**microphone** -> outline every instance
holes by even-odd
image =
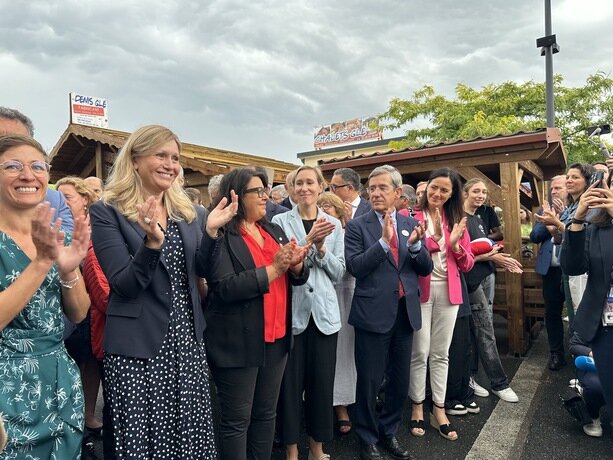
[[[575,364],[576,368],[587,372],[597,372],[597,371],[594,360],[591,357],[587,356],[578,356],[575,360]]]

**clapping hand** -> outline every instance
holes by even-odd
[[[161,247],[164,241],[165,236],[159,224],[159,218],[161,214],[160,206],[154,196],[150,196],[144,203],[136,205],[138,214],[137,218],[137,222],[146,233],[147,241],[146,245],[157,248]]]
[[[415,244],[417,241],[422,240],[425,236],[425,230],[424,226],[420,223],[418,223],[414,228],[410,235],[408,239],[408,244],[411,245]]]
[[[206,232],[212,237],[217,237],[217,231],[226,224],[237,214],[238,208],[238,196],[233,190],[230,192],[231,196],[231,202],[227,205],[228,201],[226,197],[222,198],[215,208],[208,214],[206,225]]]
[[[318,251],[321,251],[324,243],[325,238],[333,232],[335,228],[335,224],[329,221],[323,217],[317,219],[308,235],[307,235],[306,239],[308,243],[312,243]]]
[[[463,236],[466,229],[467,219],[465,216],[459,222],[454,225],[450,234],[450,239],[449,243],[455,253],[460,252],[459,241]]]
[[[47,202],[37,205],[31,225],[31,237],[36,249],[36,260],[50,265],[55,262],[61,275],[67,276],[76,269],[84,258],[87,252],[91,232],[89,224],[89,217],[80,216],[74,219],[72,238],[70,246],[64,246],[64,232],[60,229],[61,219],[57,219],[53,225],[51,224],[54,211]]]

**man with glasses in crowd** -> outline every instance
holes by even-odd
[[[350,168],[341,168],[334,171],[333,176],[329,184],[330,190],[338,196],[344,203],[346,210],[347,220],[357,217],[366,213],[371,210],[371,206],[369,202],[360,196],[360,185],[361,183],[359,174]]]

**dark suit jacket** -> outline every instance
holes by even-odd
[[[268,221],[272,221],[272,219],[275,215],[284,213],[289,211],[290,209],[287,208],[281,205],[279,205],[270,200],[269,199],[266,203],[266,218]]]
[[[592,341],[602,323],[602,313],[611,283],[611,272],[613,268],[613,225],[602,227],[589,225],[586,230],[575,232],[566,230],[562,246],[560,261],[564,273],[571,276],[578,275],[588,272],[587,285],[573,322],[573,329],[588,343]]]
[[[264,365],[265,352],[263,295],[269,291],[269,284],[265,266],[256,268],[250,252],[241,235],[227,231],[218,240],[218,245],[213,257],[213,261],[209,264],[206,277],[209,285],[208,304],[205,311],[208,327],[206,332],[207,358],[212,365],[220,367],[252,367]],[[303,271],[299,276],[288,270],[287,308],[285,341],[289,352],[292,341],[292,294],[291,285],[303,285],[308,278],[309,272],[306,262]],[[262,220],[259,224],[282,245],[290,242],[282,229],[278,225]],[[209,238],[205,231],[205,239]]]
[[[289,210],[290,210],[294,207],[293,206],[288,196],[279,204]]]
[[[359,203],[355,213],[354,218],[358,217],[367,213],[372,209],[369,201],[363,198],[360,198],[360,203]]]
[[[347,222],[345,237],[345,256],[347,271],[356,278],[354,294],[348,324],[370,332],[385,333],[391,330],[395,322],[398,308],[398,279],[402,281],[406,296],[406,305],[408,317],[414,330],[420,330],[421,323],[420,295],[417,276],[426,276],[432,272],[433,265],[430,255],[423,240],[421,249],[416,256],[411,256],[408,251],[407,244],[408,237],[417,223],[416,219],[396,214],[399,243],[399,268],[394,264],[392,253],[386,253],[379,242],[382,232],[382,227],[375,212],[371,211],[366,214]]]
[[[195,210],[197,215],[197,219],[199,228],[203,231],[206,224],[206,220],[208,216],[209,212],[209,210],[199,205],[194,205]]]
[[[547,274],[551,263],[553,249],[555,248],[551,240],[552,236],[544,224],[536,221],[530,234],[530,240],[535,243],[540,244],[535,267],[535,272],[543,276]]]
[[[145,233],[137,223],[129,221],[114,207],[97,201],[90,209],[93,244],[96,256],[109,283],[110,291],[104,340],[104,352],[146,359],[155,357],[159,351],[168,328],[172,301],[170,278],[161,250],[147,248],[144,244]],[[183,243],[188,280],[193,309],[195,333],[198,341],[202,341],[205,322],[195,276],[204,276],[204,270],[200,262],[208,260],[214,249],[214,240],[203,240],[205,245],[201,248],[201,231],[196,220],[189,224],[179,220],[178,225]],[[195,257],[202,248],[201,258]]]

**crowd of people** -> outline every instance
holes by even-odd
[[[404,424],[417,439],[427,431],[426,420],[445,440],[456,441],[461,435],[448,417],[480,413],[477,397],[495,396],[507,403],[519,402],[501,363],[493,327],[494,280],[496,269],[522,274],[522,263],[502,251],[503,227],[488,199],[487,185],[478,178],[463,183],[456,170],[441,167],[413,188],[392,165],[375,166],[364,185],[354,169],[338,168],[327,182],[318,167],[302,166],[288,174],[286,185],[273,187],[266,170],[258,166],[238,168],[209,180],[210,205],[205,210],[199,189],[184,188],[180,139],[167,128],[150,124],[134,131],[121,149],[107,179],[66,177],[49,187],[49,159],[34,136],[31,120],[15,110],[0,107],[0,304],[0,432],[9,436],[5,447],[0,437],[0,458],[79,459],[85,434],[103,437],[104,458],[269,459],[275,436],[290,460],[298,460],[303,418],[309,460],[327,460],[326,445],[336,435],[357,434],[361,460],[380,460],[383,450],[396,459],[410,459],[410,453],[398,438],[404,406],[410,403],[410,419]],[[577,164],[551,181],[551,198],[535,216],[530,239],[540,245],[536,271],[543,276],[546,327],[551,351],[550,368],[555,371],[565,365],[562,308],[565,299],[574,299],[569,308],[574,348],[595,358],[599,376],[582,375],[593,421],[585,433],[598,435],[600,406],[613,403],[613,194],[610,177],[590,185],[593,166]],[[95,404],[101,382],[104,402],[103,420],[96,419]],[[489,381],[489,390],[476,381],[479,362]],[[211,391],[215,391],[220,416],[214,422]]]

